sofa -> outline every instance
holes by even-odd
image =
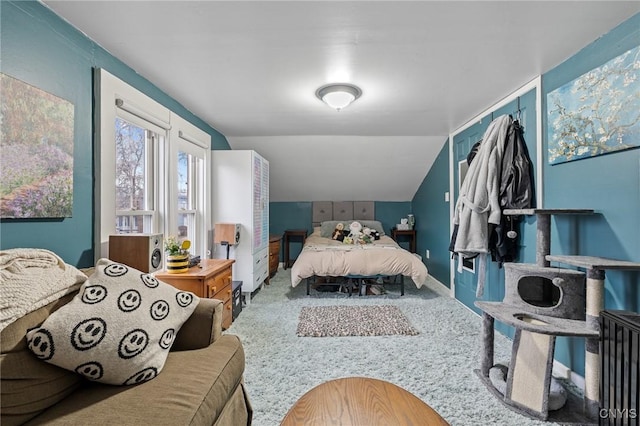
[[[25,336],[28,331],[40,324],[59,308],[70,302],[78,289],[14,320],[0,332],[0,396],[2,425],[105,425],[251,425],[252,409],[243,381],[245,361],[243,348],[237,336],[222,333],[223,302],[215,299],[200,299],[194,311],[178,331],[163,368],[156,378],[137,385],[118,386],[91,381],[76,373],[42,361],[29,350]]]

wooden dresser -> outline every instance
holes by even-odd
[[[282,235],[277,235],[271,234],[269,238],[269,278],[273,277],[277,272],[279,263],[279,258],[281,243]]]
[[[236,261],[232,259],[203,259],[199,266],[191,267],[187,273],[171,274],[162,271],[154,274],[156,278],[173,286],[181,290],[193,292],[199,297],[206,298],[213,298],[221,300],[224,304],[222,322],[223,329],[228,329],[232,322],[232,264]]]

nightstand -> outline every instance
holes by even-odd
[[[416,254],[416,248],[417,232],[415,229],[407,230],[399,230],[396,228],[391,228],[391,236],[396,242],[400,243],[399,237],[401,237],[401,240],[409,240],[409,251]]]
[[[307,235],[307,229],[289,229],[284,232],[284,238],[283,242],[284,246],[284,260],[283,258],[284,265],[284,269],[286,269],[292,265],[295,260],[290,259],[290,244],[292,240],[300,240],[303,246],[305,242]]]

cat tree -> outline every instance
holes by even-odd
[[[537,222],[536,264],[505,263],[505,296],[502,302],[476,301],[475,305],[483,311],[483,353],[480,369],[475,371],[490,391],[514,410],[535,418],[573,423],[597,423],[599,399],[599,314],[604,308],[604,281],[606,269],[623,269],[640,270],[640,263],[629,262],[589,256],[550,256],[550,219],[552,215],[574,215],[593,214],[593,210],[581,209],[514,209],[503,211],[508,215],[535,215]],[[570,399],[562,408],[551,411],[550,406],[550,393],[556,336],[582,337],[586,339],[585,376],[585,389],[583,405]],[[494,365],[494,319],[515,328],[511,359],[505,386],[498,388],[489,377]],[[569,269],[553,268],[549,265],[551,261],[588,269],[586,273]]]

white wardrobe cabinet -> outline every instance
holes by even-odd
[[[241,280],[246,303],[250,303],[251,293],[263,285],[269,276],[268,248],[269,234],[269,162],[253,150],[213,150],[212,155],[212,199],[213,223],[240,223],[240,238],[238,244],[230,247],[229,256],[237,261],[233,264],[233,281]],[[218,245],[214,250],[213,258],[225,258],[227,253],[226,248]]]

